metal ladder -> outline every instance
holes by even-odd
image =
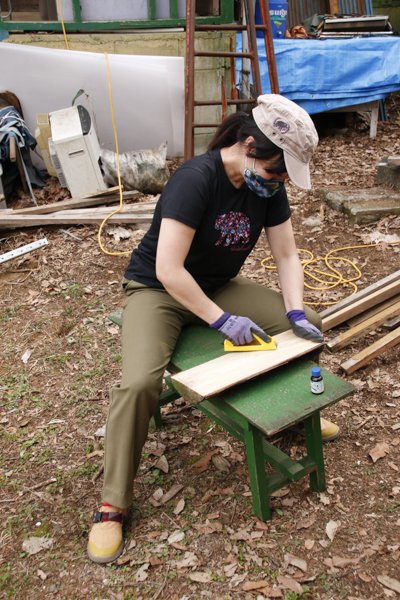
[[[246,24],[231,24],[209,25],[195,23],[195,0],[186,0],[186,69],[185,92],[185,130],[184,161],[194,156],[194,128],[218,127],[220,123],[194,123],[194,110],[196,106],[203,106],[222,105],[222,119],[226,118],[228,105],[254,104],[258,96],[262,94],[262,89],[257,49],[256,34],[257,29],[263,31],[272,93],[280,94],[273,42],[268,0],[260,0],[261,25],[255,25],[255,21],[253,0],[243,0],[242,4],[244,12]],[[231,73],[231,98],[227,99],[226,96],[224,76],[221,77],[221,100],[196,101],[194,80],[195,72],[195,57],[221,57],[230,59]],[[229,52],[217,51],[195,51],[195,31],[247,31],[249,48],[247,52],[234,52],[232,38]],[[236,86],[236,73],[234,60],[237,56],[243,59],[250,59],[252,69],[255,97],[248,99],[239,99]]]

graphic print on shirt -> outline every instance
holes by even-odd
[[[215,229],[220,231],[220,236],[215,245],[219,245],[223,244],[224,247],[248,243],[250,239],[250,220],[244,213],[231,211],[229,213],[220,215],[216,218],[215,225]]]

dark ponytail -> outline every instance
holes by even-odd
[[[242,112],[238,112],[231,115],[224,120],[219,127],[213,139],[209,145],[208,150],[214,150],[229,147],[239,142],[242,144],[250,137],[254,137],[254,142],[251,146],[248,155],[249,157],[261,160],[270,160],[268,171],[275,173],[283,173],[287,171],[284,160],[283,151],[264,135],[255,122],[252,115]]]

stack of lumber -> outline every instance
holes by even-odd
[[[118,208],[116,204],[121,199],[117,186],[107,190],[83,197],[70,199],[45,205],[36,206],[23,209],[1,211],[0,228],[4,229],[48,225],[69,225],[100,224],[112,212]],[[121,211],[112,216],[106,223],[113,224],[130,224],[140,229],[148,229],[152,220],[156,203],[155,201],[123,205]],[[123,200],[136,200],[144,195],[135,190],[123,192]],[[106,204],[115,206],[100,206]]]
[[[322,332],[328,331],[345,322],[350,325],[350,329],[332,339],[326,346],[333,352],[338,351],[379,327],[385,327],[391,331],[367,348],[356,354],[340,366],[349,375],[368,363],[386,350],[400,343],[400,270],[391,275],[360,291],[350,297],[320,313],[322,320]]]

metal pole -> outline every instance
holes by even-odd
[[[273,41],[272,31],[268,0],[260,0],[260,10],[262,23],[267,27],[264,31],[264,37],[269,75],[271,88],[271,92],[274,94],[280,94],[278,76]]]
[[[194,54],[195,32],[195,0],[187,0],[186,5],[186,71],[185,94],[185,133],[184,156],[185,161],[194,156],[194,132],[193,128],[194,120]]]

